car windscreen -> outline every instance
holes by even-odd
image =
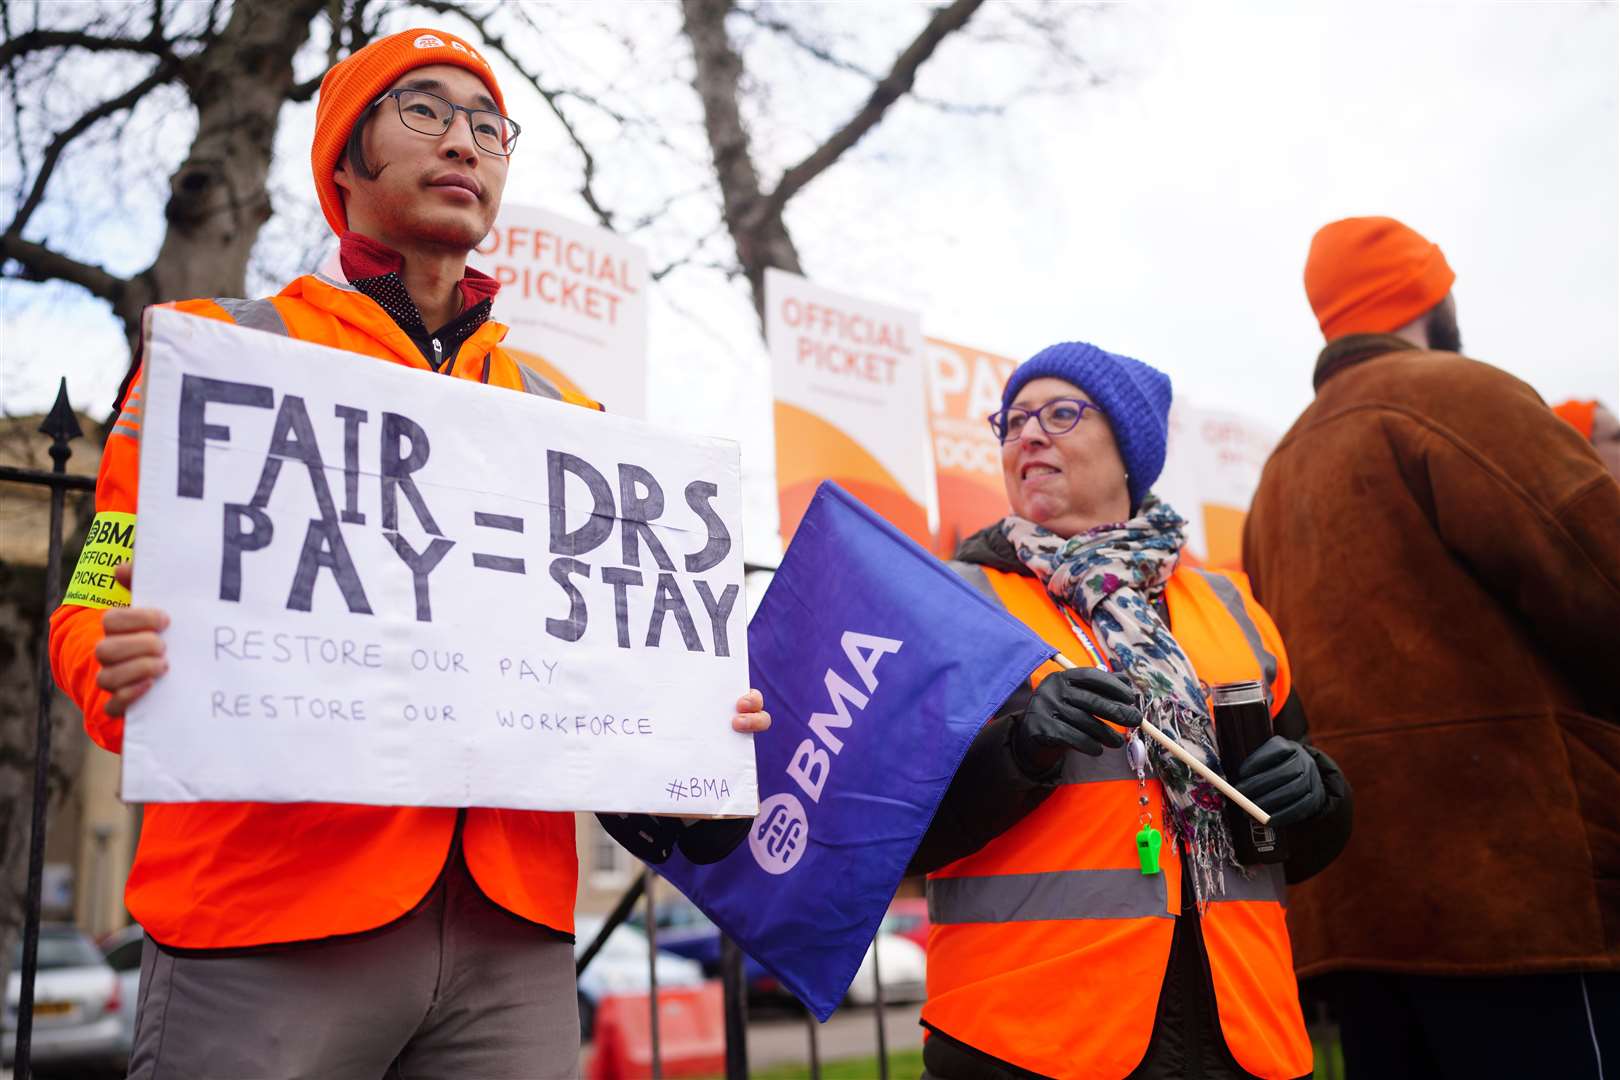
[[[76,933],[59,933],[41,932],[38,944],[38,969],[43,970],[91,966],[103,966],[105,962],[100,953],[88,939]],[[20,940],[12,952],[12,971],[20,970],[22,963],[22,946]]]

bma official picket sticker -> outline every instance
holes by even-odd
[[[91,607],[118,607],[131,605],[130,591],[116,581],[113,572],[116,566],[131,559],[133,554],[133,536],[136,514],[106,511],[97,514],[90,527],[89,533],[62,602]]]

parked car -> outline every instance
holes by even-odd
[[[73,926],[49,925],[40,927],[37,970],[34,990],[31,1061],[40,1067],[119,1068],[127,1061],[129,1046],[119,1014],[122,1001],[117,976],[88,936]],[[21,983],[22,948],[20,942],[14,950],[8,983],[0,1054],[8,1067],[14,1062]]]
[[[846,995],[847,1003],[857,1005],[875,1005],[877,984],[874,974],[873,953],[877,953],[877,974],[881,976],[884,1004],[919,1002],[926,998],[926,954],[922,947],[904,937],[880,931],[867,951]]]
[[[880,930],[906,938],[926,949],[931,923],[928,916],[927,899],[920,897],[901,897],[893,900],[880,926]]]
[[[123,1027],[125,1044],[132,1047],[133,1043],[141,966],[141,958],[145,940],[144,929],[138,924],[133,924],[104,937],[100,944],[102,954],[117,975],[120,1000],[119,1016]]]
[[[615,994],[646,993],[650,990],[648,941],[641,929],[622,923],[610,936],[577,981],[582,1039],[589,1039],[594,1031],[594,1017],[597,1005],[602,998]],[[701,965],[693,960],[658,949],[656,971],[659,988],[702,985],[705,979]],[[575,955],[580,956],[600,932],[605,921],[601,916],[579,915],[575,924]]]
[[[698,961],[710,978],[719,975],[719,929],[694,905],[683,899],[657,906],[658,947]],[[880,928],[875,944],[882,949],[878,959],[886,1003],[922,1001],[926,993],[926,959],[923,946]],[[744,971],[751,998],[792,1000],[776,978],[745,952]],[[872,1004],[876,1000],[872,972],[872,946],[868,948],[846,998],[853,1004]],[[639,911],[631,920],[643,924],[645,918]]]
[[[708,977],[718,977],[720,973],[720,930],[695,905],[684,899],[663,901],[656,908],[657,948],[698,962]],[[768,994],[778,990],[777,981],[760,964],[744,953],[745,978],[751,992]],[[644,909],[638,909],[629,919],[630,923],[645,933]]]

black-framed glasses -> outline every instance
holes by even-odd
[[[421,90],[399,88],[385,92],[373,104],[373,108],[390,98],[395,100],[401,122],[411,130],[434,136],[442,136],[450,130],[458,111],[467,114],[474,141],[481,150],[500,156],[510,156],[521,128],[515,121],[493,110],[468,108],[454,103],[438,95]]]
[[[1041,429],[1051,437],[1068,433],[1083,419],[1088,410],[1102,415],[1102,410],[1092,402],[1069,398],[1055,398],[1032,410],[1012,407],[989,414],[988,421],[998,441],[1004,444],[1020,434],[1031,416],[1035,417]]]

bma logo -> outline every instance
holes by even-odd
[[[445,47],[445,42],[440,38],[432,34],[423,34],[414,40],[413,44],[415,48],[419,49],[440,48]]]
[[[763,869],[774,875],[784,874],[792,870],[802,858],[808,845],[809,824],[803,806],[797,797],[790,792],[783,792],[765,799],[749,835],[749,845],[756,860]]]

